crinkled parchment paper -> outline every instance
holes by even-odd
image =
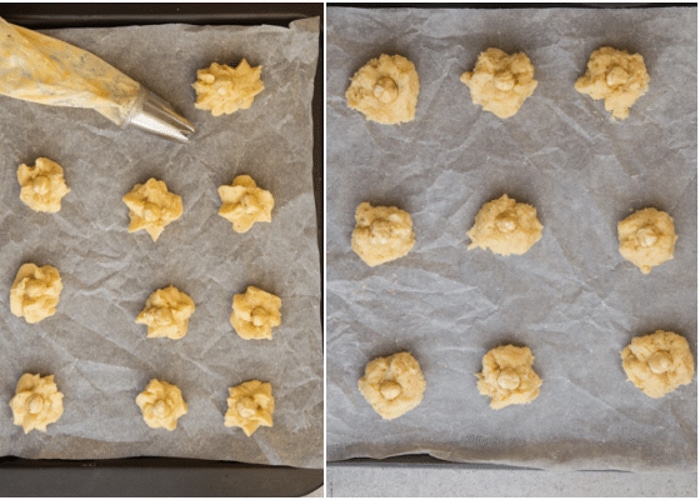
[[[165,98],[196,126],[196,133],[185,146],[131,129],[121,130],[93,111],[47,107],[6,98],[0,99],[3,119],[0,124],[0,284],[0,454],[36,458],[104,458],[145,455],[215,459],[309,467],[322,467],[322,352],[319,261],[312,173],[312,132],[311,105],[318,52],[318,18],[294,22],[290,28],[170,25],[53,31],[48,33],[91,51]],[[237,64],[244,57],[253,65],[261,65],[265,88],[250,109],[220,118],[194,108],[196,71],[215,62]],[[14,424],[8,403],[20,376],[24,371],[54,374],[64,397],[65,415],[45,433],[25,434]],[[20,265],[28,261],[56,266],[62,274],[64,287],[56,315],[32,326],[9,313],[9,288]],[[183,196],[184,212],[154,243],[145,232],[128,233],[128,210],[120,198],[134,186],[153,176],[166,182],[170,190]],[[229,222],[216,214],[220,204],[216,188],[245,172],[276,197],[271,224],[256,224],[247,234],[234,233]],[[20,162],[33,163],[37,156],[46,156],[62,164],[70,191],[57,215],[34,213],[20,202],[15,170]],[[152,290],[172,284],[190,295],[197,305],[183,340],[146,339],[146,327],[133,322]],[[232,297],[250,285],[258,286],[282,297],[282,325],[274,330],[272,341],[245,341],[236,335],[229,323]],[[240,429],[223,426],[229,387],[253,378],[271,382],[276,403],[273,428],[261,428],[248,439]],[[134,399],[153,376],[178,385],[190,408],[174,432],[147,428]]]
[[[686,337],[696,353],[696,225],[696,9],[526,9],[373,10],[330,8],[328,12],[327,158],[328,320],[327,346],[328,460],[425,452],[445,460],[573,469],[695,469],[696,459],[697,383],[685,386],[662,399],[651,400],[626,380],[618,353],[633,337],[666,328]],[[383,126],[346,107],[344,93],[354,72],[380,53],[400,53],[415,62],[421,85],[415,121],[399,126]],[[534,65],[539,86],[516,116],[504,121],[474,105],[460,75],[474,66],[478,53],[492,46],[527,53]],[[605,44],[643,54],[651,79],[649,92],[635,104],[627,121],[613,123],[601,103],[574,91],[574,82],[584,72],[590,53]],[[424,370],[428,386],[421,406],[394,421],[381,421],[356,388],[368,360],[404,349],[412,352]],[[468,231],[481,204],[504,194],[536,206],[545,235],[526,255],[503,257],[478,249],[467,251]],[[412,214],[417,243],[408,257],[374,268],[367,267],[349,248],[355,209],[361,201],[399,206]],[[544,381],[539,398],[529,405],[490,410],[488,398],[478,395],[474,374],[481,370],[481,358],[489,348],[506,343],[530,346],[536,358],[534,367]],[[634,210],[652,205],[673,215],[678,236],[675,259],[645,275],[618,254],[616,223]]]

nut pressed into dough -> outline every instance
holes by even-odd
[[[10,291],[10,303],[11,311],[15,316],[24,318],[27,323],[33,324],[55,314],[63,286],[58,269],[49,265],[39,267],[32,263],[25,263],[19,269]]]
[[[579,93],[586,94],[595,100],[604,99],[606,111],[610,111],[614,119],[625,119],[629,116],[630,108],[648,89],[649,76],[645,66],[643,57],[639,54],[630,54],[625,51],[606,46],[594,51],[591,55],[587,65],[586,73],[576,81],[575,88]]]
[[[674,226],[673,219],[666,213],[653,208],[646,208],[636,212],[618,223],[619,250],[621,255],[635,265],[645,274],[650,273],[653,267],[660,265],[669,260],[673,259],[675,244],[677,237]]]
[[[466,72],[461,75],[460,80],[469,87],[473,103],[482,106],[484,110],[491,112],[503,119],[514,116],[519,110],[527,98],[531,96],[538,84],[534,77],[534,67],[527,55],[521,52],[510,55],[497,48],[490,48],[479,55],[473,72]]]
[[[271,384],[257,380],[251,380],[234,387],[229,388],[228,409],[225,415],[224,423],[226,427],[240,427],[249,438],[260,426],[273,427],[273,416],[275,405]]]
[[[24,373],[16,385],[16,393],[9,403],[13,413],[15,425],[22,426],[25,434],[35,429],[45,432],[48,425],[57,422],[63,413],[63,393],[59,392],[52,374],[42,377],[38,374]]]
[[[132,232],[145,229],[155,242],[166,226],[180,217],[183,212],[182,200],[180,196],[168,191],[167,186],[164,181],[151,178],[144,184],[136,184],[130,192],[124,195],[122,199],[129,209],[130,224],[127,231]]]
[[[523,203],[519,203],[505,194],[498,199],[485,203],[476,215],[474,226],[466,233],[472,240],[468,246],[468,250],[478,247],[482,249],[489,249],[494,253],[506,256],[513,254],[521,255],[528,251],[535,243],[541,239],[543,226],[537,218],[536,210],[533,206]]]
[[[197,81],[192,85],[198,95],[195,105],[196,109],[210,110],[213,116],[219,116],[223,114],[230,114],[240,109],[249,109],[254,101],[254,97],[262,91],[264,87],[261,77],[262,66],[251,67],[244,57],[235,69],[225,64],[221,65],[213,61],[209,68],[197,70]]]
[[[245,339],[272,339],[272,328],[281,325],[281,298],[254,286],[249,286],[244,294],[234,294],[232,308],[233,312],[230,316],[230,322],[239,336]]]
[[[406,212],[396,207],[388,207],[382,206],[372,207],[370,203],[364,202],[357,207],[355,215],[356,225],[352,234],[351,245],[356,254],[368,265],[373,267],[399,258],[408,254],[415,244],[415,238],[411,216]]]
[[[17,178],[21,188],[19,199],[34,211],[54,213],[60,211],[62,198],[71,191],[65,183],[63,168],[57,163],[47,158],[41,157],[36,160],[34,168],[23,163],[18,167]]]
[[[476,374],[478,379],[477,386],[480,394],[491,398],[490,408],[498,410],[514,404],[527,404],[533,401],[539,394],[542,381],[532,368],[534,358],[529,347],[517,347],[509,344],[492,349],[486,353],[482,359],[483,368],[481,373]]]
[[[364,376],[358,380],[358,387],[363,396],[376,412],[385,420],[392,420],[415,408],[421,403],[426,385],[419,363],[409,352],[401,352],[385,357],[379,357],[366,364]]]
[[[178,387],[167,382],[156,379],[152,379],[143,391],[136,398],[136,402],[142,412],[143,418],[147,425],[152,428],[164,428],[171,432],[176,429],[179,418],[187,413],[188,407],[182,396],[180,389]]]
[[[381,54],[379,58],[373,58],[355,73],[345,94],[349,108],[363,112],[367,119],[383,124],[398,124],[412,121],[415,117],[415,112],[420,85],[418,76],[414,64],[404,56]]]
[[[180,339],[186,335],[190,316],[195,312],[195,305],[190,296],[171,285],[165,288],[154,291],[149,297],[144,308],[137,317],[135,323],[144,324],[148,327],[147,338],[153,338],[165,337],[172,339]]]
[[[652,398],[659,398],[675,390],[680,386],[689,384],[693,380],[694,370],[694,360],[687,341],[682,336],[670,331],[657,330],[655,333],[634,338],[621,352],[622,366],[629,380],[646,395]]]
[[[271,222],[271,213],[274,206],[274,199],[270,191],[259,188],[254,180],[249,175],[241,175],[234,178],[232,185],[223,185],[218,188],[218,193],[221,200],[221,205],[218,214],[232,223],[233,230],[239,233],[246,233],[255,222]]]

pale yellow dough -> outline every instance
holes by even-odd
[[[136,184],[130,192],[124,195],[122,199],[129,209],[130,224],[127,231],[134,232],[140,230],[146,230],[154,242],[157,240],[166,226],[180,217],[183,212],[182,200],[180,196],[169,192],[165,182],[151,178],[144,184]]]
[[[215,62],[211,64],[209,68],[197,70],[197,81],[192,85],[197,94],[195,108],[210,111],[214,117],[224,114],[230,114],[240,109],[249,109],[254,101],[254,97],[262,91],[264,87],[261,77],[262,66],[251,67],[244,57],[235,69],[225,64],[221,65]]]
[[[382,206],[372,207],[370,203],[364,202],[357,207],[355,215],[356,225],[352,234],[351,245],[356,254],[368,265],[373,267],[399,258],[408,254],[415,244],[415,238],[412,219],[408,213],[396,207],[388,207]]]
[[[494,253],[506,256],[513,254],[521,255],[528,251],[535,243],[541,239],[543,226],[537,218],[536,210],[533,206],[523,203],[518,203],[505,194],[499,198],[483,205],[476,216],[474,226],[466,233],[472,240],[468,246],[468,250],[478,247],[482,249],[489,249]]]
[[[586,73],[576,81],[575,88],[578,92],[588,95],[595,100],[604,99],[606,111],[610,111],[614,119],[625,119],[629,116],[630,108],[648,89],[649,76],[645,66],[643,57],[639,54],[630,54],[625,51],[606,46],[594,51],[591,55],[587,65]]]
[[[534,78],[534,67],[527,55],[521,52],[510,55],[497,48],[490,48],[479,55],[473,72],[466,72],[462,74],[460,80],[469,87],[473,103],[482,106],[484,110],[488,111],[503,119],[514,116],[519,110],[527,98],[532,95],[538,83]]]
[[[686,339],[675,333],[658,329],[655,333],[644,336],[633,338],[630,344],[622,350],[621,355],[623,368],[629,380],[646,395],[652,398],[659,398],[675,390],[680,386],[690,384],[694,374],[694,359]]]
[[[390,56],[382,53],[379,58],[372,59],[355,73],[345,94],[348,106],[363,113],[367,119],[383,124],[398,124],[414,120],[417,101],[420,87],[419,80],[414,64],[405,57],[398,55]]]
[[[232,223],[233,230],[239,233],[246,233],[255,222],[271,222],[271,213],[274,206],[274,199],[270,191],[259,188],[254,180],[249,175],[241,175],[234,178],[232,185],[223,185],[218,188],[218,193],[221,200],[221,205],[218,214]]]
[[[234,387],[229,388],[229,395],[227,399],[228,409],[225,415],[224,423],[226,427],[240,427],[249,438],[260,426],[273,427],[273,415],[275,407],[275,402],[272,393],[272,387],[270,383],[264,383],[258,380],[251,380]]]
[[[17,383],[15,396],[10,401],[10,406],[13,412],[14,424],[22,427],[25,434],[35,429],[45,432],[48,425],[57,422],[63,413],[63,393],[59,392],[53,375],[42,377],[38,374],[24,373]]]
[[[619,250],[622,256],[634,264],[645,274],[650,273],[653,267],[660,265],[669,260],[673,259],[675,244],[677,237],[674,226],[673,219],[666,213],[653,208],[646,208],[636,212],[618,223]]]
[[[421,403],[426,386],[426,382],[418,362],[409,352],[400,352],[387,357],[379,357],[369,362],[365,368],[365,374],[358,382],[358,387],[363,396],[376,412],[385,420],[392,420],[415,408]]]
[[[62,198],[71,191],[65,183],[63,167],[47,158],[41,157],[36,160],[34,167],[22,164],[18,167],[17,178],[21,188],[20,199],[34,211],[54,213],[60,211]]]
[[[233,311],[230,317],[230,322],[240,337],[244,339],[272,339],[272,328],[281,325],[281,299],[270,293],[253,286],[249,286],[244,294],[238,294],[234,295],[232,306]]]
[[[24,318],[27,323],[33,324],[55,314],[63,286],[59,271],[55,267],[48,265],[39,267],[32,263],[25,263],[19,269],[10,291],[10,303],[11,311],[15,316]]]
[[[172,431],[176,429],[179,418],[187,413],[188,407],[182,396],[180,389],[178,387],[167,382],[156,379],[152,379],[143,391],[136,398],[136,402],[142,412],[143,418],[146,424],[153,429],[162,428]]]
[[[164,337],[172,339],[180,339],[186,335],[190,316],[195,312],[195,305],[190,296],[171,285],[165,288],[154,291],[149,297],[144,308],[136,318],[135,323],[148,325],[147,338],[159,338]]]
[[[477,386],[480,394],[491,398],[490,408],[498,410],[514,404],[528,404],[537,398],[542,381],[532,368],[534,357],[528,347],[518,347],[511,345],[497,347],[488,351],[482,359],[483,367],[482,372],[476,375],[478,379]]]

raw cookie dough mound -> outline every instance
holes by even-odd
[[[605,99],[605,109],[610,112],[615,119],[626,119],[629,115],[630,108],[648,89],[649,76],[646,70],[643,57],[639,54],[633,54],[610,47],[602,47],[592,53],[588,62],[586,73],[575,82],[575,89],[580,93],[589,95],[594,100]]]
[[[249,175],[241,175],[234,178],[232,185],[223,185],[218,188],[218,193],[221,200],[221,205],[218,214],[231,222],[234,230],[239,233],[246,233],[255,222],[271,222],[271,212],[274,206],[274,198],[269,191],[259,188],[254,180]]]
[[[59,272],[55,267],[47,265],[39,267],[32,263],[25,263],[19,269],[10,291],[10,303],[11,311],[15,316],[24,318],[27,323],[33,324],[55,314],[63,286]]]
[[[491,112],[503,119],[514,116],[519,110],[526,99],[531,96],[538,84],[534,77],[534,67],[525,53],[518,53],[509,55],[497,48],[490,48],[479,55],[473,72],[466,72],[462,74],[460,80],[469,87],[473,103],[482,106],[484,110]]]
[[[52,375],[42,377],[38,374],[24,373],[16,385],[16,393],[9,403],[14,415],[14,424],[22,427],[25,434],[35,429],[45,432],[48,425],[57,422],[63,413],[63,393],[59,392]]]
[[[230,317],[230,322],[239,336],[245,339],[272,339],[272,328],[281,325],[281,299],[270,293],[253,286],[249,286],[244,294],[238,294],[234,295],[232,306],[233,311]]]
[[[122,198],[129,209],[130,224],[127,231],[132,232],[145,229],[155,242],[167,225],[176,220],[182,215],[183,211],[181,196],[169,192],[165,182],[151,178],[144,184],[136,184],[133,189]]]
[[[623,368],[629,380],[646,395],[652,398],[659,398],[675,390],[680,386],[689,384],[693,380],[694,370],[694,360],[687,341],[681,336],[670,331],[657,330],[654,334],[633,338],[630,344],[622,350],[621,355]]]
[[[534,357],[528,347],[518,347],[511,345],[497,347],[488,351],[482,359],[483,367],[482,372],[476,375],[478,379],[477,386],[480,394],[491,398],[490,408],[498,410],[514,404],[527,404],[533,401],[539,394],[542,381],[532,368]]]
[[[234,387],[229,388],[228,409],[225,415],[224,423],[226,427],[240,427],[249,438],[260,426],[272,427],[275,404],[270,383],[264,383],[258,380],[251,380]]]
[[[400,258],[408,254],[415,244],[415,238],[411,216],[406,212],[395,207],[387,207],[381,206],[373,207],[367,202],[363,202],[357,208],[355,215],[356,225],[352,235],[351,245],[356,254],[368,265],[372,267]]]
[[[391,420],[401,416],[419,405],[422,400],[426,385],[419,363],[409,352],[400,352],[387,357],[379,357],[369,362],[366,367],[364,376],[358,380],[358,388],[367,401],[378,414],[385,420]]]
[[[391,56],[383,54],[378,58],[372,59],[355,73],[345,94],[349,107],[363,113],[367,119],[383,124],[398,124],[412,121],[415,117],[415,112],[420,85],[418,76],[414,64],[403,56],[397,55]]]
[[[22,164],[18,167],[17,178],[21,188],[20,199],[34,211],[54,213],[60,211],[62,198],[71,191],[65,183],[63,167],[47,158],[40,157],[36,161],[34,167]]]
[[[136,397],[136,401],[142,412],[144,420],[149,427],[154,428],[164,428],[171,432],[176,429],[179,418],[187,413],[188,407],[182,396],[180,389],[176,386],[157,379],[152,379],[144,390]]]
[[[646,208],[636,212],[618,223],[619,250],[622,256],[638,267],[642,273],[647,274],[655,267],[673,258],[677,237],[674,226],[673,219],[666,213],[653,208]]]
[[[530,205],[523,203],[518,203],[504,194],[501,198],[485,203],[476,215],[474,226],[466,234],[473,240],[468,246],[468,250],[478,247],[482,249],[489,249],[494,253],[506,256],[513,254],[521,255],[528,251],[535,243],[541,239],[543,226],[537,218],[536,209]]]
[[[192,85],[197,94],[196,109],[210,110],[213,116],[219,116],[223,114],[230,114],[240,109],[248,109],[252,106],[255,96],[265,89],[261,77],[262,66],[251,67],[244,57],[235,69],[227,65],[221,65],[215,62],[207,69],[201,69],[197,71],[197,81]]]
[[[172,339],[179,339],[185,336],[187,332],[189,318],[195,312],[195,305],[191,297],[171,285],[165,288],[154,291],[147,300],[145,307],[137,317],[134,322],[147,325],[148,329],[147,338],[153,338],[165,337]]]

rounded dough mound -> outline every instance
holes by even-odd
[[[420,85],[418,76],[414,64],[405,57],[398,55],[390,56],[382,53],[379,58],[372,59],[355,73],[345,94],[349,107],[363,113],[367,119],[383,124],[398,124],[412,121],[415,117],[415,112]]]
[[[528,347],[518,347],[511,345],[497,347],[488,351],[482,359],[483,367],[482,372],[476,375],[478,379],[477,386],[480,394],[491,398],[490,407],[497,410],[515,404],[527,404],[537,398],[542,381],[532,368],[534,357]]]
[[[422,400],[426,385],[419,363],[409,352],[400,352],[387,357],[379,357],[369,362],[366,366],[364,376],[358,380],[358,388],[367,401],[378,414],[385,420],[391,420],[401,416],[419,405]]]
[[[213,116],[219,116],[223,114],[230,114],[240,109],[249,109],[254,101],[254,97],[262,91],[264,87],[261,77],[262,66],[251,67],[244,57],[235,69],[227,65],[221,65],[215,62],[211,64],[209,68],[197,70],[197,81],[192,85],[197,94],[196,109],[210,110]]]
[[[510,55],[497,48],[490,48],[479,55],[473,72],[466,72],[461,75],[460,80],[469,87],[473,103],[482,106],[484,110],[491,112],[503,119],[514,116],[519,110],[525,101],[534,91],[538,84],[534,77],[534,67],[527,55],[521,52]]]
[[[182,199],[179,195],[169,192],[165,182],[151,178],[144,184],[136,184],[130,192],[124,195],[122,199],[129,209],[130,224],[127,231],[132,232],[145,229],[155,242],[167,225],[176,220],[182,215],[183,211]]]
[[[521,255],[528,251],[535,243],[541,239],[543,226],[537,218],[536,209],[530,205],[523,203],[518,203],[504,194],[501,198],[485,203],[476,215],[474,226],[466,234],[473,240],[468,246],[468,250],[478,247],[482,249],[489,249],[494,253],[506,256],[513,254]]]
[[[249,438],[260,426],[273,427],[273,416],[275,405],[271,384],[257,380],[251,380],[234,387],[229,388],[229,398],[227,398],[228,409],[225,415],[224,426],[229,427],[240,427]]]
[[[370,203],[364,202],[357,207],[355,215],[356,225],[352,235],[351,245],[356,254],[368,265],[372,267],[400,258],[408,254],[415,244],[415,238],[411,216],[406,212],[395,207],[386,207],[382,206],[372,207]]]
[[[57,389],[53,375],[42,377],[38,374],[24,373],[17,383],[15,396],[10,401],[10,406],[13,412],[14,424],[22,427],[25,434],[35,429],[45,432],[48,425],[57,422],[63,413],[63,394]]]
[[[232,306],[233,311],[230,317],[230,322],[239,336],[244,339],[272,339],[272,328],[281,325],[281,308],[282,302],[280,298],[270,293],[253,286],[249,286],[244,294],[238,294],[234,295]]]
[[[270,191],[259,188],[254,180],[249,175],[241,175],[234,178],[232,185],[223,185],[218,188],[218,193],[221,200],[221,204],[218,214],[232,223],[233,230],[238,233],[246,233],[255,222],[271,222],[271,213],[274,206],[274,199]]]
[[[17,178],[21,188],[19,199],[34,211],[54,213],[60,211],[62,198],[70,192],[64,178],[63,168],[58,164],[47,158],[41,157],[36,160],[34,167],[22,164],[18,167]]]
[[[19,269],[10,291],[10,303],[11,311],[15,316],[24,318],[27,323],[33,324],[55,314],[63,286],[59,271],[55,267],[48,265],[39,267],[32,263],[25,263]]]
[[[159,338],[164,337],[172,339],[179,339],[185,336],[187,332],[189,318],[195,312],[195,305],[190,296],[180,291],[172,285],[155,291],[149,296],[144,308],[136,318],[135,323],[148,325],[147,338]]]
[[[180,389],[176,386],[157,379],[152,379],[144,390],[136,397],[136,401],[142,412],[143,418],[147,425],[152,428],[164,428],[171,432],[176,429],[179,418],[187,413],[188,407],[182,396]]]
[[[633,338],[630,344],[622,350],[621,355],[623,368],[629,380],[646,395],[652,398],[659,398],[675,390],[680,386],[689,384],[693,380],[694,370],[694,360],[686,339],[675,333],[658,329],[655,333],[644,336]]]
[[[677,237],[674,226],[673,219],[666,213],[653,208],[646,208],[636,212],[618,223],[619,250],[621,255],[635,265],[645,274],[650,273],[653,267],[660,265],[669,260],[673,259],[675,244]]]

